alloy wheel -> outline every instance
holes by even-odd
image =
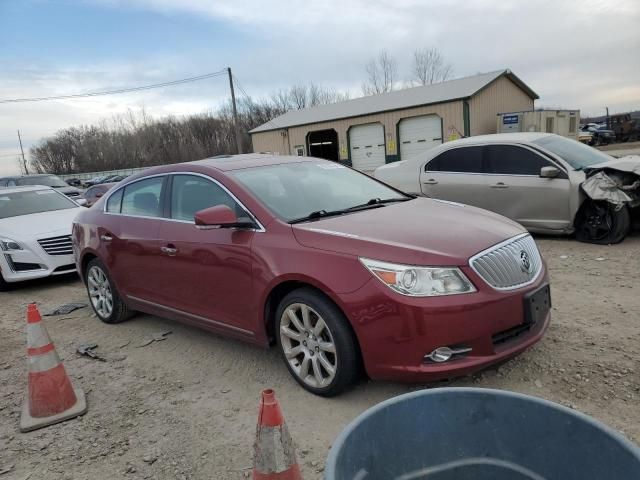
[[[96,312],[100,317],[105,318],[110,317],[113,311],[113,295],[110,283],[104,271],[100,268],[96,266],[92,266],[89,270],[87,277],[87,281],[89,294],[92,304]]]
[[[308,305],[301,303],[293,303],[284,310],[280,322],[280,339],[284,355],[295,374],[306,384],[314,388],[322,388],[331,384],[335,377],[338,366],[338,358],[336,354],[336,348],[332,334],[328,326],[320,315]]]

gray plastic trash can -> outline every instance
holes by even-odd
[[[440,388],[402,395],[383,402],[364,412],[343,431],[332,446],[325,469],[325,480],[407,480],[412,479],[449,480],[640,480],[640,449],[608,427],[583,414],[545,400],[520,394],[497,390],[469,388]]]

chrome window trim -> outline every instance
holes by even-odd
[[[130,295],[126,296],[132,300],[152,306],[164,309],[171,312],[198,320],[208,322],[220,327],[232,330],[246,335],[255,336],[255,332],[214,320],[194,314],[153,302],[137,297]]]
[[[477,143],[466,145],[453,146],[445,149],[424,163],[422,167],[422,172],[455,174],[478,175],[513,176],[540,177],[537,175],[507,174],[494,173],[474,172],[460,172],[427,170],[428,164],[443,154],[450,151],[464,148],[492,146],[512,146],[524,148],[550,162],[554,166],[563,172],[568,175],[570,169],[564,164],[567,163],[558,156],[536,144],[535,148],[525,143],[515,143],[507,142],[495,143],[491,142],[489,143]]]
[[[169,218],[162,216],[157,217],[127,214],[111,212],[107,211],[108,202],[111,196],[124,189],[128,186],[138,182],[152,178],[158,177],[182,175],[197,176],[207,179],[220,187],[224,191],[249,214],[251,218],[258,226],[259,228],[241,229],[247,231],[252,231],[260,233],[266,232],[266,229],[253,213],[225,186],[217,180],[208,175],[197,172],[192,172],[187,171],[183,172],[175,172],[163,173],[146,176],[142,178],[136,179],[113,190],[108,192],[104,201],[103,209],[103,213],[107,215],[121,216],[126,217],[158,220],[168,222],[181,223],[195,225],[195,221],[182,220]],[[124,199],[124,190],[123,197]]]
[[[531,235],[528,231],[505,240],[482,251],[469,258],[468,264],[474,272],[486,285],[495,290],[505,292],[516,290],[530,285],[536,282],[544,269],[543,260],[538,248],[538,253],[540,256],[541,262],[541,266],[537,273],[527,282],[513,286],[505,287],[496,287],[490,284],[479,272],[474,265],[475,260],[485,255],[501,248],[509,244],[526,237],[531,236]]]

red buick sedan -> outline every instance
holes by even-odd
[[[106,323],[118,323],[139,311],[170,318],[265,346],[276,344],[289,371],[304,388],[318,395],[334,396],[353,384],[364,369],[370,378],[420,382],[448,378],[473,372],[522,352],[541,338],[549,322],[550,296],[546,267],[532,238],[521,226],[499,215],[469,206],[407,195],[357,171],[329,161],[312,158],[252,154],[212,158],[201,161],[153,168],[127,179],[76,218],[73,230],[74,251],[95,314]]]

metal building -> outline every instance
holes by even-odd
[[[343,162],[363,171],[370,172],[380,165],[416,155],[445,141],[463,136],[496,133],[496,115],[502,112],[532,110],[537,94],[509,70],[501,70],[429,85],[411,88],[288,112],[250,131],[254,151],[313,156]]]

